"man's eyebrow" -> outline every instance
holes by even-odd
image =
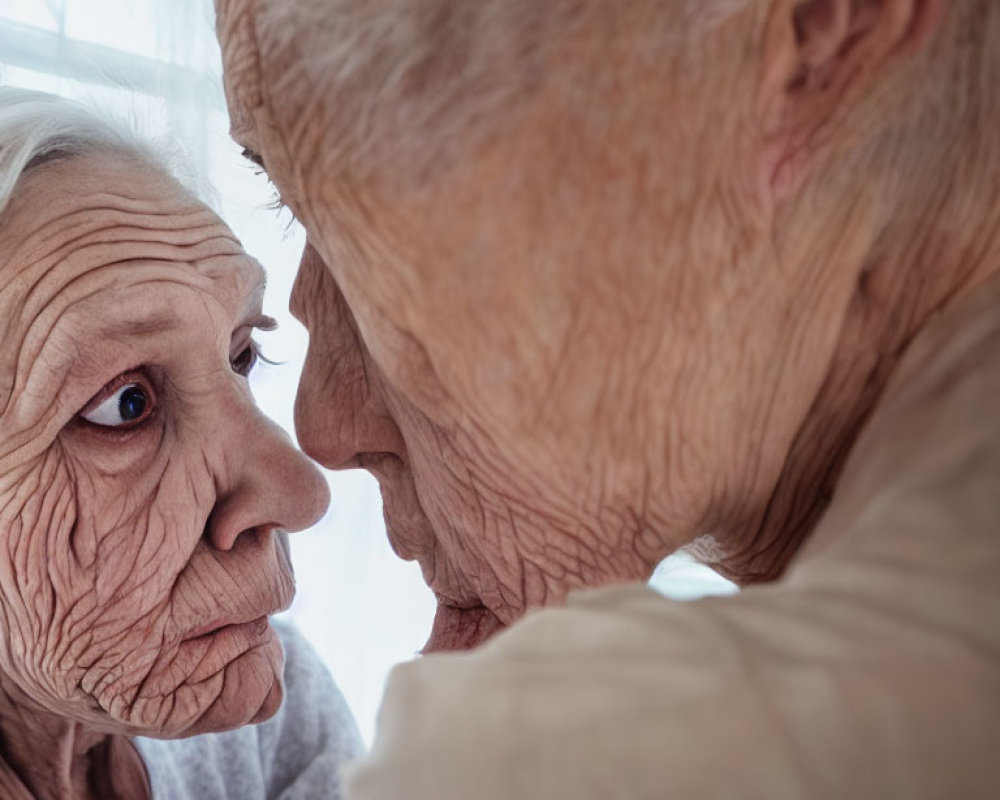
[[[262,156],[249,148],[245,147],[242,150],[241,155],[262,170],[266,170],[266,169]]]

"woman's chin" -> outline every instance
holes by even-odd
[[[208,696],[202,697],[201,686],[182,686],[175,693],[177,710],[189,704],[182,717],[176,716],[157,730],[143,731],[141,735],[166,739],[174,739],[235,729],[244,725],[262,722],[273,716],[280,707],[284,692],[282,676],[284,658],[280,643],[270,628],[271,636],[235,658],[226,665],[221,674],[221,685]]]
[[[271,687],[259,708],[257,713],[244,724],[255,724],[266,721],[275,715],[280,707],[283,700],[284,690],[283,683],[280,677],[276,677]]]

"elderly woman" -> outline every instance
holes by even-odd
[[[433,655],[397,669],[389,683],[374,751],[348,781],[349,798],[1000,797],[1000,413],[1000,5],[990,0],[548,0],[217,0],[234,136],[259,158],[310,235],[291,304],[312,335],[297,405],[298,436],[305,450],[330,467],[366,466],[381,480],[389,537],[400,556],[418,560],[439,601],[430,650],[467,648],[517,621],[529,607],[550,604],[470,653]],[[680,546],[748,588],[734,597],[672,603],[636,583]]]
[[[245,379],[257,359],[253,331],[272,324],[260,311],[265,275],[221,221],[173,180],[141,144],[75,107],[45,95],[4,88],[0,90],[0,387],[0,626],[0,798],[127,799],[335,797],[339,763],[358,750],[353,720],[317,658],[291,629],[271,625],[267,617],[288,607],[294,590],[284,534],[312,524],[327,507],[327,490],[316,470],[255,407]],[[202,735],[272,719],[262,725],[213,736]]]

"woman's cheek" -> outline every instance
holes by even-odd
[[[194,498],[175,491],[169,499],[162,494],[163,469],[136,474],[105,474],[57,442],[36,462],[16,471],[17,480],[7,484],[0,477],[0,612],[7,637],[1,640],[0,668],[34,699],[53,710],[101,717],[113,699],[131,696],[153,665],[169,625],[170,589],[200,535],[192,509]],[[166,519],[162,511],[183,509],[185,519]]]
[[[120,617],[125,611],[112,608],[115,603],[133,609],[133,620],[148,612],[148,603],[163,601],[202,535],[212,503],[213,485],[202,457],[188,458],[165,434],[160,424],[121,440],[95,431],[79,430],[66,438],[65,449],[73,478],[76,501],[79,514],[70,549],[81,554],[78,565],[94,587],[95,597],[107,616]]]
[[[21,677],[26,691],[46,693],[56,689],[54,685],[43,686],[51,664],[59,662],[60,650],[66,647],[81,619],[90,617],[95,606],[92,598],[94,550],[85,539],[76,537],[79,507],[71,472],[64,454],[58,446],[53,446],[32,463],[8,472],[0,481],[0,607],[6,634],[1,668],[7,675]]]

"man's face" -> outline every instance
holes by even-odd
[[[664,553],[726,523],[727,502],[765,496],[802,409],[796,393],[760,398],[781,368],[770,356],[782,331],[759,321],[779,319],[789,297],[778,265],[761,260],[771,243],[762,226],[759,164],[747,155],[758,143],[736,134],[742,117],[754,113],[737,61],[744,54],[720,36],[687,40],[687,23],[661,11],[644,18],[641,3],[624,9],[594,2],[578,17],[569,3],[447,4],[434,8],[395,3],[234,0],[218,4],[234,137],[258,155],[310,237],[291,305],[310,331],[310,349],[297,403],[298,436],[304,449],[329,467],[368,467],[381,481],[389,538],[401,557],[417,558],[440,603],[430,648],[470,647],[535,604],[560,601],[571,588],[646,577]],[[762,446],[763,429],[746,422],[778,419]]]
[[[245,378],[255,359],[254,328],[268,323],[261,313],[263,273],[216,216],[155,170],[128,157],[89,155],[45,164],[27,174],[4,213],[0,257],[0,317],[3,321],[0,398],[0,610],[5,644],[0,654],[0,676],[42,708],[102,730],[171,737],[229,728],[271,716],[282,699],[282,649],[266,617],[288,606],[294,589],[284,534],[315,522],[329,498],[319,473],[255,407]]]

